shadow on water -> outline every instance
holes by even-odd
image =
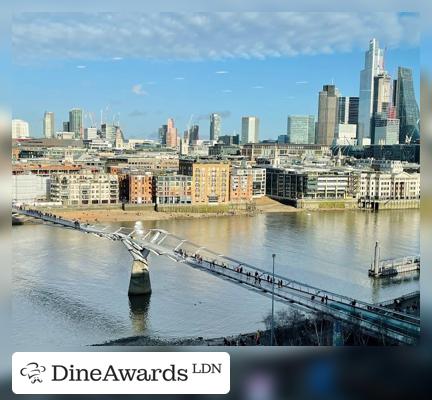
[[[149,319],[148,315],[150,304],[151,295],[143,295],[139,296],[129,296],[129,302],[130,316],[134,332],[138,334],[144,333],[148,328]]]

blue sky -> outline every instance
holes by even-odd
[[[119,118],[126,137],[155,138],[158,127],[171,116],[182,133],[193,113],[192,122],[200,124],[200,136],[207,139],[209,127],[208,115],[212,112],[222,113],[222,133],[240,132],[242,115],[257,115],[261,121],[261,140],[285,133],[287,114],[316,114],[318,91],[333,80],[343,95],[357,96],[359,88],[359,73],[363,66],[364,52],[371,37],[377,37],[383,47],[387,45],[386,68],[394,77],[398,64],[413,68],[417,97],[419,93],[419,39],[417,18],[414,14],[270,13],[137,14],[24,14],[16,16],[13,26],[13,117],[29,120],[32,135],[41,136],[43,111],[55,111],[56,128],[60,130],[62,121],[67,120],[69,108],[80,107],[100,120],[100,110],[104,109],[104,119],[110,121]]]

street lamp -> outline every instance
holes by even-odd
[[[274,340],[274,291],[275,271],[275,260],[276,254],[272,254],[272,309],[271,328],[271,346],[273,346]]]

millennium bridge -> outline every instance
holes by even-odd
[[[164,256],[177,263],[181,263],[217,276],[264,295],[274,295],[274,300],[316,312],[323,313],[343,322],[357,327],[374,337],[390,339],[401,344],[416,344],[420,339],[420,318],[374,304],[365,302],[309,285],[278,274],[274,275],[274,282],[271,273],[259,267],[235,259],[195,244],[161,229],[129,228],[122,227],[115,229],[111,227],[80,223],[55,216],[52,214],[22,207],[12,207],[12,215],[15,219],[24,217],[35,218],[51,225],[55,225],[123,243],[133,258],[129,288],[129,296],[146,295],[151,294],[151,287],[148,255]]]

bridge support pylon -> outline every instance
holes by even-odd
[[[128,294],[130,296],[143,295],[147,295],[151,294],[152,288],[151,290],[150,274],[147,260],[142,260],[134,259],[132,264],[130,280]]]

